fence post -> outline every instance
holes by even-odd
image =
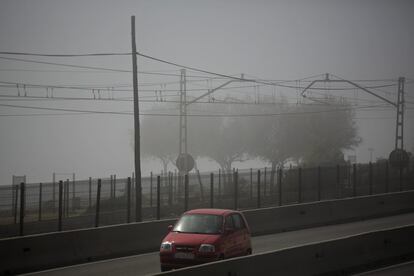
[[[220,202],[221,200],[221,169],[219,169],[218,178],[218,196]]]
[[[189,188],[189,181],[188,174],[185,174],[184,181],[185,179],[184,184],[184,210],[187,211],[188,209],[189,204],[188,199],[189,201],[188,197],[189,191],[188,192]]]
[[[214,196],[214,175],[212,172],[210,175],[210,208],[213,208],[213,204],[214,204],[213,200]]]
[[[63,208],[63,181],[59,181],[59,194],[58,211],[58,231],[62,231],[62,226]]]
[[[89,209],[91,209],[92,201],[92,194],[91,196],[92,192],[92,179],[93,178],[89,177],[88,186],[89,184]]]
[[[372,195],[373,193],[373,171],[372,162],[369,162],[369,195]]]
[[[19,186],[17,185],[13,185],[13,189],[15,190],[14,208],[13,206],[14,210],[14,224],[17,224],[17,212],[18,200],[19,190]]]
[[[253,198],[253,171],[251,167],[250,172],[250,200],[254,199]]]
[[[129,176],[127,179],[127,223],[130,223],[131,213],[131,179]]]
[[[385,193],[388,193],[389,191],[389,165],[387,160],[385,163],[385,175],[386,173],[385,178]]]
[[[72,211],[74,211],[76,206],[74,203],[75,199],[75,193],[76,195],[75,190],[75,173],[73,173],[72,178]]]
[[[141,185],[142,180],[142,176],[140,175],[139,174],[140,179],[138,180],[136,175],[134,173],[135,192],[135,221],[138,222],[142,221],[142,183]]]
[[[234,181],[234,210],[237,210],[238,208],[238,171],[235,170],[233,173],[234,177],[233,175]]]
[[[66,184],[66,217],[69,217],[69,205],[70,207],[69,199],[70,195],[69,194],[70,185],[68,184],[70,184],[69,179],[67,179]]]
[[[150,175],[150,207],[154,206],[153,205],[153,174],[151,170]]]
[[[260,183],[260,170],[258,170],[257,175],[257,207],[260,208],[261,208],[261,200],[260,196],[261,198]]]
[[[113,186],[114,186],[113,190],[114,198],[116,198],[116,183],[117,185],[116,178],[116,174],[114,174],[113,177]]]
[[[177,195],[178,195],[177,197],[180,202],[181,199],[182,201],[184,197],[183,194],[183,176],[181,172],[179,171],[177,174],[177,181],[178,179],[177,186]]]
[[[52,192],[53,208],[55,212],[56,204],[55,206],[56,201],[54,200],[56,200],[55,195],[56,186],[55,188],[56,181],[56,177],[55,179],[56,175],[54,171],[52,177],[52,179],[53,186],[52,187]]]
[[[160,214],[161,202],[160,202],[161,200],[160,195],[161,195],[160,191],[161,187],[161,178],[159,174],[157,177],[157,197],[156,214],[156,220],[160,220]]]
[[[177,202],[177,197],[178,199],[177,192],[177,175],[176,170],[174,170],[173,177],[173,203]]]
[[[62,194],[63,192],[62,203],[62,207],[63,213],[62,211],[63,217],[64,217],[66,213],[66,181],[63,181],[63,187]]]
[[[42,217],[42,183],[39,183],[39,200],[38,215],[38,220],[41,221]]]
[[[95,227],[99,227],[99,220],[100,208],[100,204],[101,188],[101,179],[98,179],[97,193],[96,204],[96,212],[95,223]]]
[[[356,164],[353,164],[353,197],[356,197],[356,193],[357,195],[356,191],[357,173],[357,169]]]
[[[336,169],[337,178],[336,185],[337,185],[336,190],[336,198],[342,198],[342,188],[340,184],[340,166],[341,165],[337,164]]]
[[[75,173],[72,174],[72,210],[75,210],[75,204],[73,204],[73,203],[75,200],[76,193],[75,190],[76,181],[75,180]]]
[[[321,168],[322,167],[318,166],[317,171],[318,176],[317,179],[317,201],[320,201],[321,199]]]
[[[170,172],[168,172],[168,204],[171,209],[172,206],[173,198],[173,194],[172,177],[172,173]]]
[[[68,202],[68,180],[65,180],[64,183],[64,209],[63,216],[66,217],[67,217],[67,212],[68,214],[67,210]]]
[[[12,201],[11,208],[11,215],[14,216],[14,207],[15,193],[15,189],[13,183],[11,186],[11,193],[12,191],[11,200]]]
[[[301,203],[302,201],[302,168],[300,167],[298,167],[298,203]]]
[[[264,184],[264,199],[265,201],[267,190],[267,186],[266,188],[267,184],[267,167],[265,167],[264,170],[264,182],[263,180]]]
[[[20,219],[19,224],[20,222],[19,232],[20,236],[23,236],[24,234],[24,225],[25,207],[25,184],[23,181],[20,185]]]
[[[280,167],[278,171],[278,193],[279,191],[278,196],[278,202],[279,206],[282,206],[282,181],[283,169]]]
[[[113,176],[111,173],[110,178],[110,186],[109,184],[110,189],[108,190],[110,190],[109,194],[109,198],[112,199],[113,197],[113,181],[112,176]]]

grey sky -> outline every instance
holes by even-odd
[[[13,1],[1,0],[0,5],[0,51],[52,53],[130,52],[130,15],[136,15],[137,41],[138,50],[150,55],[209,70],[232,75],[243,73],[262,78],[279,79],[296,79],[327,72],[349,79],[395,79],[401,76],[414,79],[414,16],[414,2],[401,0],[327,1],[304,0],[300,1],[146,1],[65,1],[61,0]],[[66,115],[60,116],[17,117],[0,117],[0,184],[10,184],[12,175],[27,175],[29,182],[50,180],[53,172],[75,172],[80,178],[104,176],[115,173],[121,176],[129,175],[134,168],[130,134],[133,124],[132,116],[90,115]],[[132,75],[127,73],[69,72],[77,69],[0,60],[0,81],[62,85],[82,85],[110,87],[116,85],[132,85]],[[356,150],[358,161],[368,161],[370,147],[374,148],[374,157],[387,156],[394,146],[395,119],[360,119],[358,124],[363,142]],[[2,101],[0,103],[65,108],[132,111],[132,103],[59,102],[55,101],[32,102]],[[108,67],[131,70],[130,56],[97,58],[30,58],[47,61]],[[178,73],[178,68],[152,62],[139,58],[139,71],[159,70]],[[414,141],[413,110],[407,109],[406,144],[412,149]],[[0,106],[0,114],[24,114],[42,112]],[[356,117],[395,117],[395,111],[358,113]],[[144,173],[162,168],[153,162],[143,162]],[[413,84],[407,84],[407,101],[414,102]],[[160,77],[140,76],[140,83],[160,81]],[[47,72],[8,71],[4,69],[39,69],[56,71]],[[1,87],[0,94],[16,92]],[[28,93],[44,93],[36,90]],[[67,91],[65,95],[78,92]],[[123,96],[132,96],[124,92]]]

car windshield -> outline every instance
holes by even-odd
[[[213,234],[221,233],[223,221],[223,217],[218,215],[202,214],[189,214],[181,217],[173,229],[173,231],[185,233]]]

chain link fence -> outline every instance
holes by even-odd
[[[207,173],[192,172],[186,177],[173,172],[142,178],[142,220],[152,220],[178,217],[187,209],[207,208],[249,209],[302,203],[408,190],[414,189],[414,169],[410,167],[406,169],[396,169],[389,166],[387,161],[378,163],[313,167],[278,168],[273,170],[269,168],[244,170],[218,171]],[[117,178],[112,174],[110,178],[79,180],[75,181],[67,179],[51,183],[43,183],[0,186],[0,238],[75,229],[134,222],[136,201],[135,182],[133,178]]]

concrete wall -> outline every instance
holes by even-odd
[[[260,235],[297,229],[313,227],[323,225],[339,223],[383,216],[397,214],[404,212],[414,211],[414,191],[408,192],[400,192],[389,194],[383,194],[372,196],[366,196],[349,199],[331,200],[302,204],[292,205],[275,208],[268,208],[243,211],[251,227],[252,235]]]
[[[173,224],[176,220],[162,220],[153,222],[135,223],[89,229],[58,232],[27,236],[19,238],[9,238],[0,240],[0,275],[6,275],[41,270],[53,267],[62,266],[104,259],[136,254],[153,251],[158,249],[162,239],[167,232],[168,225]]]
[[[0,274],[27,272],[108,258],[123,256],[158,250],[161,240],[166,233],[168,224],[173,224],[176,220],[163,220],[159,221],[127,224],[88,229],[59,232],[21,237],[9,238],[0,240]],[[244,212],[254,235],[311,227],[317,225],[329,224],[414,211],[414,191],[403,192],[365,197],[336,200],[280,207],[251,210]]]
[[[337,275],[348,275],[362,270],[367,269],[380,265],[384,265],[406,260],[414,257],[414,225],[368,233],[317,243],[281,250],[232,259],[159,274],[160,275],[179,275],[181,276],[192,275],[202,276],[207,275],[225,276],[232,275],[242,276],[247,275],[318,275],[322,274]]]

